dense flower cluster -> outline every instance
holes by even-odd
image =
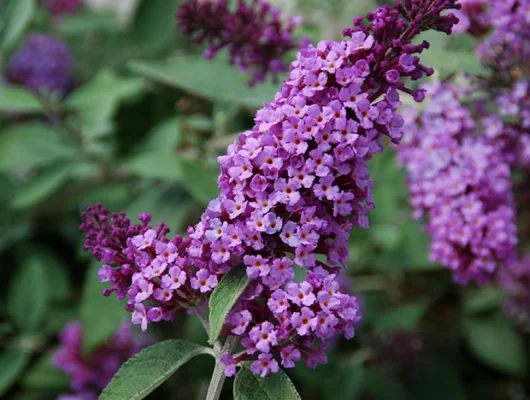
[[[83,5],[84,1],[82,0],[43,0],[43,4],[52,16],[57,16],[74,13],[80,10]]]
[[[430,88],[432,93],[429,102],[420,115],[416,109],[409,110],[406,126],[407,135],[399,150],[400,161],[406,165],[409,173],[408,182],[416,218],[428,214],[427,230],[432,239],[431,250],[431,259],[453,270],[455,280],[464,285],[472,280],[484,284],[492,274],[499,263],[504,264],[512,261],[517,240],[512,194],[510,165],[506,162],[503,150],[490,138],[503,133],[502,121],[495,117],[481,117],[473,114],[471,108],[461,102],[464,91],[456,89],[453,85],[436,83]]]
[[[282,21],[280,10],[270,6],[268,2],[261,0],[251,0],[249,5],[243,0],[238,0],[236,9],[232,11],[229,0],[202,1],[196,0],[187,0],[181,6],[177,15],[179,25],[185,34],[191,36],[199,43],[206,42],[209,46],[205,53],[206,58],[211,59],[223,48],[228,48],[231,62],[245,72],[250,68],[253,72],[249,85],[264,81],[269,73],[275,76],[280,72],[286,71],[287,67],[282,59],[287,52],[297,47],[293,39],[293,30],[302,23],[301,17],[289,18],[286,24]]]
[[[206,276],[205,272],[197,271],[197,276],[191,276],[195,274],[195,269],[186,255],[185,250],[189,242],[176,235],[171,241],[166,237],[170,229],[162,223],[154,230],[149,224],[151,217],[147,212],[139,216],[140,224],[132,225],[124,213],[111,213],[99,204],[88,208],[82,215],[83,222],[79,229],[86,231],[85,250],[90,250],[95,258],[105,263],[98,273],[101,282],[110,282],[111,286],[103,292],[107,296],[115,292],[118,299],[127,298],[127,310],[132,312],[132,322],[141,325],[143,330],[147,329],[148,321],[172,320],[176,312],[203,303],[206,298],[200,294],[205,292],[206,286],[211,290],[217,283],[216,275]],[[147,301],[153,304],[149,306],[143,305]]]
[[[420,1],[396,2],[396,8],[385,6],[367,16],[367,26],[361,17],[354,19],[354,28],[345,29],[346,40],[339,42],[326,41],[303,49],[291,66],[289,76],[273,101],[258,111],[253,130],[243,133],[220,159],[219,197],[211,202],[197,225],[188,229],[189,239],[166,239],[168,230],[163,224],[152,230],[147,214],[140,216],[141,224],[134,225],[122,214],[110,214],[100,206],[92,207],[84,214],[81,229],[87,232],[85,248],[106,263],[99,272],[101,280],[113,283],[106,293],[116,291],[119,298],[128,297],[127,307],[133,314],[133,322],[142,324],[144,330],[148,323],[172,318],[174,312],[182,308],[198,312],[225,273],[239,266],[244,268],[251,281],[226,320],[222,334],[239,336],[245,351],[235,358],[230,354],[223,355],[227,375],[232,375],[238,362],[254,357],[252,372],[264,376],[279,369],[273,354],[279,354],[283,367],[290,368],[302,357],[310,367],[326,361],[323,351],[333,337],[341,333],[351,339],[360,316],[358,298],[341,293],[337,274],[348,261],[348,237],[353,226],[368,226],[367,212],[373,208],[370,177],[365,162],[383,149],[381,141],[386,136],[397,144],[402,136],[403,119],[395,112],[400,104],[399,91],[411,94],[418,102],[424,98],[423,90],[413,90],[405,85],[404,78],[418,79],[433,71],[421,64],[416,54],[428,47],[428,42],[412,45],[412,39],[423,30],[434,29],[449,33],[456,20],[453,15],[440,15],[454,6],[451,0]],[[299,268],[306,278],[295,280],[295,268]]]
[[[71,381],[71,388],[76,394],[66,394],[58,398],[62,400],[95,400],[124,362],[148,344],[146,338],[139,338],[134,336],[131,325],[127,323],[122,324],[116,333],[103,345],[96,349],[87,356],[83,355],[83,326],[78,322],[72,322],[63,329],[60,336],[60,347],[53,359],[56,366],[67,374]]]
[[[518,260],[505,268],[499,269],[498,280],[499,284],[506,294],[506,299],[503,305],[503,308],[506,314],[515,318],[523,324],[530,328],[530,256],[527,255],[518,259]]]
[[[6,79],[12,83],[23,85],[32,90],[45,93],[55,93],[60,96],[65,94],[71,86],[73,70],[73,62],[71,54],[65,44],[61,41],[52,37],[40,34],[29,34],[21,46],[12,56],[9,60],[4,71]]]
[[[496,84],[517,81],[522,77],[530,75],[530,0],[504,0],[492,2],[490,10],[489,17],[494,29],[490,37],[479,46],[478,52],[484,63],[493,70]]]

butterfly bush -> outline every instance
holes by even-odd
[[[402,136],[403,119],[397,113],[400,91],[411,95],[418,101],[424,100],[424,89],[415,90],[406,85],[405,78],[416,80],[434,71],[421,64],[417,55],[429,46],[427,42],[412,45],[412,41],[422,30],[433,29],[448,33],[457,20],[452,14],[441,16],[455,5],[452,0],[396,2],[394,7],[384,6],[362,18],[354,18],[353,28],[344,29],[345,41],[324,41],[301,50],[291,65],[289,76],[273,100],[256,113],[254,129],[241,134],[220,158],[219,196],[211,201],[198,224],[188,229],[188,238],[168,237],[169,230],[164,224],[151,227],[149,214],[139,215],[140,223],[133,225],[124,214],[111,213],[100,205],[90,207],[83,215],[82,230],[86,232],[85,249],[105,263],[99,274],[101,281],[111,283],[105,294],[116,292],[118,298],[125,298],[133,321],[146,329],[148,323],[172,319],[177,311],[184,310],[201,315],[212,292],[225,274],[235,268],[244,268],[251,281],[226,319],[222,334],[239,338],[244,351],[236,355],[222,354],[226,375],[234,375],[237,362],[252,359],[251,370],[261,376],[276,372],[280,365],[289,368],[302,358],[310,368],[327,361],[324,351],[339,333],[350,339],[361,316],[358,299],[341,291],[338,274],[348,261],[348,238],[352,227],[368,227],[367,213],[374,207],[371,192],[372,185],[366,162],[383,149],[382,140],[386,137],[397,144]],[[303,278],[295,279],[295,269],[299,269]]]
[[[514,221],[515,214],[512,196],[511,169],[527,169],[530,165],[530,86],[528,64],[530,60],[529,34],[530,30],[530,0],[512,0],[493,2],[487,8],[485,3],[475,0],[464,3],[459,13],[467,13],[470,21],[483,21],[482,27],[490,26],[491,34],[477,51],[486,68],[486,74],[479,85],[471,86],[469,91],[458,89],[451,84],[434,84],[430,102],[423,113],[412,110],[406,125],[411,134],[406,138],[407,145],[400,147],[400,159],[408,168],[411,199],[417,218],[427,213],[428,221],[427,229],[432,238],[431,259],[453,270],[456,281],[465,284],[472,280],[484,284],[500,265],[505,270],[515,258],[516,232]],[[485,89],[478,100],[472,100],[469,95],[480,93],[480,89]],[[482,30],[469,28],[470,33],[477,34]]]
[[[427,215],[428,222],[426,229],[432,240],[430,251],[431,260],[439,263],[452,270],[456,282],[463,284],[473,281],[486,283],[500,264],[507,264],[514,259],[517,240],[514,205],[512,192],[510,164],[506,161],[505,152],[517,151],[520,147],[498,146],[506,139],[502,121],[480,109],[476,112],[462,102],[467,92],[449,83],[435,83],[430,88],[429,101],[422,112],[412,109],[407,110],[405,128],[407,135],[399,149],[399,159],[408,169],[408,182],[414,214],[418,218]]]
[[[30,89],[42,93],[53,93],[59,96],[66,94],[70,88],[72,83],[73,67],[73,59],[71,53],[62,41],[51,36],[41,34],[31,33],[26,38],[21,46],[11,57],[8,61],[4,71],[5,78],[9,82],[25,86]]]
[[[249,69],[253,70],[249,85],[264,81],[269,73],[275,77],[280,72],[286,71],[287,67],[282,59],[287,52],[297,47],[293,38],[293,32],[302,22],[301,17],[291,17],[286,22],[282,21],[280,9],[271,7],[268,2],[260,0],[251,0],[249,4],[242,0],[238,0],[235,10],[231,9],[229,0],[202,1],[194,0],[187,0],[180,7],[177,16],[179,26],[185,34],[191,37],[198,43],[207,43],[208,47],[204,54],[207,59],[212,59],[222,48],[228,48],[231,63],[239,67],[241,71],[245,72]]]
[[[60,334],[60,347],[54,356],[53,361],[55,365],[69,376],[71,389],[76,394],[65,394],[59,397],[60,400],[95,400],[124,362],[148,344],[148,339],[135,336],[130,323],[123,323],[112,337],[107,342],[94,350],[88,355],[83,355],[83,326],[77,321],[67,325]]]

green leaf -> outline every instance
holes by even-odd
[[[472,74],[479,74],[484,72],[484,68],[479,58],[473,52],[465,51],[442,50],[430,49],[422,53],[422,64],[434,68],[436,75],[439,79],[444,79],[456,72],[466,72]]]
[[[127,21],[127,29],[118,34],[106,35],[104,43],[98,43],[97,50],[101,60],[97,63],[117,69],[122,69],[124,65],[132,59],[140,59],[144,58],[159,59],[164,57],[176,47],[177,29],[175,22],[175,13],[181,0],[143,0],[135,2],[137,6],[133,21]]]
[[[161,153],[154,151],[138,154],[126,162],[125,169],[143,178],[152,179],[159,179],[169,181],[180,181],[182,176],[181,165],[178,154],[167,152]]]
[[[97,32],[111,32],[119,30],[119,26],[116,13],[108,11],[103,11],[95,12],[87,10],[83,10],[83,11],[72,14],[62,16],[57,26],[58,32],[62,35],[69,35],[74,36]]]
[[[134,62],[130,63],[130,69],[150,79],[210,100],[224,101],[253,109],[260,108],[264,103],[273,101],[274,96],[279,89],[279,84],[264,83],[252,88],[248,88],[246,83],[248,79],[221,57],[209,61],[200,56],[188,56],[171,59],[166,61]]]
[[[203,354],[211,354],[211,349],[196,344],[191,342],[180,340],[168,340],[153,345],[141,351],[126,362],[114,376],[110,382],[101,394],[98,400],[130,400],[143,399],[170,377],[174,372],[188,361],[198,355]]]
[[[39,113],[43,111],[43,108],[41,104],[31,92],[21,87],[6,85],[0,85],[0,112],[4,113]]]
[[[11,204],[14,209],[21,210],[32,207],[44,200],[66,184],[70,177],[70,169],[64,165],[50,169],[40,175],[35,177],[18,192]]]
[[[264,378],[254,375],[249,368],[248,363],[243,363],[234,381],[234,400],[300,400],[301,398],[293,384],[287,375],[280,369],[278,373],[269,375]]]
[[[126,78],[118,76],[111,70],[104,69],[99,72],[94,79],[72,93],[67,99],[65,103],[65,107],[76,110],[79,114],[82,120],[83,128],[83,133],[87,138],[92,138],[108,132],[110,122],[122,102],[129,101],[137,98],[142,92],[144,88],[144,80],[140,78]]]
[[[51,252],[43,248],[39,248],[35,252],[44,265],[48,287],[53,287],[53,289],[50,293],[50,301],[57,302],[65,301],[70,295],[72,289],[67,272],[66,273],[67,268],[65,264],[56,256]]]
[[[164,49],[173,42],[176,34],[176,25],[174,21],[174,15],[179,5],[180,0],[143,0],[136,12],[131,35],[135,38],[135,42],[141,46],[150,47],[153,49]]]
[[[104,286],[99,280],[97,275],[100,265],[94,262],[88,269],[82,298],[80,311],[82,324],[84,329],[83,340],[84,338],[83,349],[86,354],[108,339],[117,329],[126,317],[123,302],[118,300],[113,296],[105,297],[102,293]]]
[[[36,255],[31,255],[24,263],[21,268],[17,270],[9,286],[8,301],[7,308],[15,324],[25,331],[30,331],[36,329],[39,325],[43,318],[49,302],[52,288],[47,286],[46,268],[44,262]]]
[[[23,33],[30,22],[35,10],[35,4],[34,0],[3,0],[0,4],[0,46],[3,51],[13,46]]]
[[[465,52],[474,53],[477,46],[481,42],[480,38],[475,37],[469,34],[463,34],[461,35],[451,35],[449,40],[447,44],[447,49],[450,50],[462,52],[465,51]]]
[[[24,369],[30,359],[30,355],[26,352],[15,348],[9,348],[4,350],[0,355],[0,396],[4,395],[13,383],[14,384],[18,377]]]
[[[46,165],[59,160],[76,157],[77,149],[65,141],[63,137],[58,130],[44,123],[32,122],[34,123],[17,124],[0,133],[0,171],[8,171],[36,167]]]
[[[146,137],[137,148],[142,153],[147,153],[156,152],[157,154],[164,153],[174,154],[175,149],[182,139],[182,133],[180,127],[180,117],[176,116],[165,120],[160,123],[147,133]]]
[[[194,198],[202,204],[206,206],[212,200],[218,196],[219,192],[217,181],[218,172],[209,169],[199,162],[189,158],[181,157],[179,160],[181,175],[180,181]]]
[[[499,304],[502,298],[503,294],[499,288],[495,287],[484,287],[470,292],[469,296],[465,299],[464,306],[464,311],[469,314],[476,314],[480,313],[494,310],[498,310]]]
[[[214,290],[209,301],[210,343],[214,343],[218,338],[225,321],[226,317],[248,284],[248,278],[245,267],[242,263],[228,272],[221,280]]]
[[[471,350],[475,356],[487,365],[502,372],[519,377],[525,376],[527,368],[527,360],[525,356],[526,352],[524,341],[521,335],[514,327],[508,319],[497,316],[489,319],[471,318],[467,319],[465,324],[466,330],[467,340]]]
[[[20,222],[15,222],[6,227],[0,225],[0,252],[2,252],[13,244],[23,240],[30,235],[31,231],[31,225],[27,222],[22,222],[18,221]]]
[[[36,390],[57,389],[68,388],[69,382],[67,377],[64,372],[58,369],[52,362],[53,353],[49,353],[39,358],[24,376],[21,383],[24,387],[38,389]]]

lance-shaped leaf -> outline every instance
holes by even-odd
[[[14,348],[9,348],[4,350],[0,355],[0,395],[4,394],[16,380],[22,372],[30,359],[30,354],[22,350]]]
[[[211,295],[209,303],[209,312],[210,332],[209,339],[212,344],[217,340],[219,336],[224,323],[227,316],[237,300],[248,284],[248,277],[246,273],[244,265],[239,265],[228,272],[221,280]]]
[[[300,400],[301,398],[292,382],[286,374],[281,369],[275,374],[271,374],[264,378],[255,375],[250,371],[248,363],[243,363],[240,370],[237,375],[234,382],[234,399],[237,400]]]
[[[226,102],[252,109],[256,109],[262,107],[264,103],[271,101],[278,90],[279,84],[269,83],[263,83],[254,88],[249,88],[246,83],[248,79],[221,57],[211,60],[206,60],[201,56],[185,56],[162,61],[134,61],[129,64],[131,70],[146,77],[151,80],[174,87],[209,100]]]
[[[527,360],[525,357],[526,351],[524,339],[508,319],[496,316],[486,319],[474,317],[468,318],[465,323],[467,338],[470,349],[476,357],[487,365],[500,371],[517,377],[521,377],[525,376],[527,369]]]
[[[98,400],[137,400],[145,398],[154,390],[166,381],[175,371],[188,361],[198,355],[203,354],[212,354],[212,350],[189,341],[179,340],[167,340],[151,346],[141,351],[126,362],[114,376],[110,382],[101,394]]]
[[[45,264],[42,259],[35,255],[31,255],[24,263],[22,267],[18,270],[10,283],[7,302],[7,310],[11,317],[13,322],[24,332],[38,331],[39,324],[43,321],[46,314],[51,296],[50,295],[52,288],[47,286],[48,282],[46,278],[47,273]]]
[[[8,0],[0,2],[0,50],[6,50],[14,45],[31,21],[33,15],[36,7],[34,0]]]

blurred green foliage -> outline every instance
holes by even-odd
[[[142,0],[128,23],[119,23],[115,13],[89,10],[53,21],[34,0],[5,0],[0,3],[0,58],[4,63],[28,30],[47,32],[65,39],[76,56],[76,87],[63,101],[40,98],[20,87],[0,84],[0,283],[0,397],[8,399],[51,399],[68,390],[67,378],[51,364],[50,357],[57,343],[57,335],[67,322],[78,319],[85,325],[85,352],[105,341],[123,319],[128,317],[121,302],[102,296],[95,267],[81,251],[82,235],[77,231],[80,210],[98,200],[114,211],[123,210],[134,216],[148,209],[156,222],[164,221],[176,232],[182,232],[197,220],[208,201],[217,195],[217,158],[240,131],[251,128],[254,110],[272,99],[280,84],[273,81],[249,90],[245,78],[221,57],[211,62],[202,58],[200,49],[182,37],[176,29],[173,16],[180,0]],[[392,149],[371,161],[376,209],[371,213],[369,230],[356,229],[350,241],[351,263],[348,270],[354,289],[363,299],[365,320],[352,341],[338,340],[329,351],[329,363],[313,371],[301,366],[288,371],[303,399],[393,399],[523,399],[529,396],[528,337],[498,311],[502,296],[496,288],[455,287],[448,273],[428,261],[428,238],[408,206],[404,172],[397,164]],[[315,38],[334,38],[353,16],[374,9],[374,1],[300,1],[297,9],[308,21],[301,32]],[[480,72],[481,67],[474,55],[474,38],[449,39],[434,33],[432,49],[425,53],[425,64],[434,67],[442,79],[458,71]],[[204,395],[213,364],[204,356],[191,362],[152,394],[152,398],[193,399]],[[183,338],[205,345],[207,338],[198,321],[180,315],[174,324],[158,324],[149,333],[156,340]],[[406,360],[406,352],[394,357],[377,353],[382,343],[393,340],[396,332],[420,332],[424,338],[416,360]],[[407,343],[396,342],[393,347],[406,350]],[[230,384],[223,396],[231,399]]]

